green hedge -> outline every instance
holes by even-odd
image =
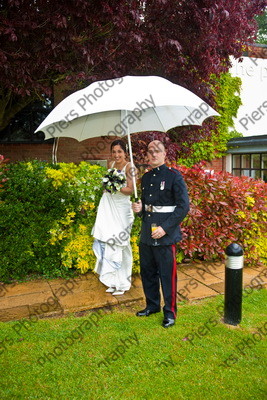
[[[94,269],[95,258],[92,248],[93,239],[90,233],[95,220],[97,207],[102,193],[101,179],[105,172],[105,168],[83,162],[78,165],[61,163],[55,165],[36,161],[4,165],[0,164],[1,183],[0,190],[0,255],[1,259],[0,280],[6,282],[12,279],[20,279],[38,274],[47,277],[66,276]],[[184,240],[178,244],[177,260],[181,261],[186,258],[211,261],[224,257],[224,252],[227,245],[234,241],[238,242],[244,247],[246,260],[250,264],[266,263],[267,257],[267,185],[263,182],[245,178],[235,178],[228,174],[207,175],[202,170],[179,167],[188,186],[191,203],[191,211],[182,225]],[[131,239],[134,260],[133,272],[139,272],[138,243],[141,220],[137,216],[134,223]]]
[[[1,263],[0,280],[18,279],[30,274],[41,274],[45,276],[63,276],[69,273],[67,256],[73,256],[73,267],[79,267],[84,273],[83,262],[93,261],[93,254],[86,249],[86,253],[80,259],[74,256],[74,250],[67,252],[66,247],[83,229],[84,237],[90,237],[90,232],[95,216],[95,208],[101,195],[101,186],[100,181],[104,168],[83,163],[78,166],[74,164],[61,164],[53,165],[37,161],[8,164],[4,175],[7,180],[3,185],[0,195],[1,202],[0,213],[0,245]]]

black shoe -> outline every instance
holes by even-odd
[[[175,319],[169,318],[164,318],[162,325],[164,328],[168,328],[175,325]]]
[[[142,317],[143,316],[150,316],[152,314],[160,312],[160,309],[155,311],[151,310],[147,308],[144,309],[136,313],[136,316]]]

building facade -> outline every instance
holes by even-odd
[[[242,104],[238,110],[238,114],[235,120],[235,129],[244,136],[232,139],[228,143],[228,150],[224,162],[224,169],[236,176],[240,176],[245,175],[256,179],[260,178],[267,182],[267,45],[255,45],[250,51],[245,54],[242,63],[236,60],[232,60],[233,65],[230,71],[233,76],[237,76],[241,78],[242,82],[241,96]]]

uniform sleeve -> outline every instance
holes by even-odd
[[[176,205],[175,209],[171,214],[165,221],[161,223],[161,226],[167,234],[171,235],[177,227],[183,220],[186,216],[189,210],[189,200],[187,188],[183,178],[180,172],[174,172],[176,175],[173,184],[172,190],[174,195],[175,205]]]
[[[142,189],[141,195],[142,209],[137,215],[140,217],[142,217],[144,213],[145,209],[145,203],[144,192]],[[141,180],[141,190],[144,186],[144,174]]]

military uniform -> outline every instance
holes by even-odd
[[[169,168],[164,164],[155,168],[143,175],[141,184],[142,192],[142,210],[140,214],[142,217],[142,224],[140,242],[139,248],[140,252],[140,262],[142,282],[146,298],[147,308],[154,312],[159,311],[160,307],[160,302],[159,279],[161,282],[163,295],[165,304],[163,309],[165,318],[176,319],[176,293],[177,289],[176,252],[175,245],[182,237],[179,225],[188,213],[189,209],[189,201],[187,189],[182,176],[179,171]],[[155,223],[163,228],[167,234],[156,240],[151,237],[151,223]]]

